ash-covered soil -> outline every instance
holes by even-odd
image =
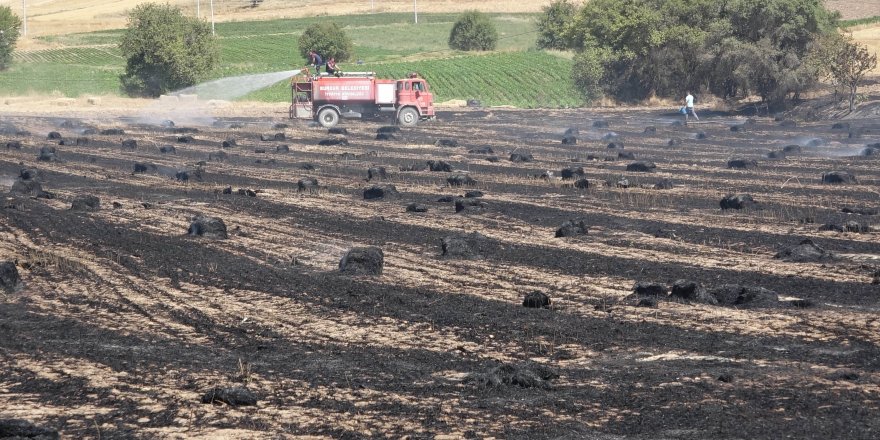
[[[442,111],[436,122],[379,133],[380,122],[345,121],[343,135],[282,118],[226,117],[204,127],[138,123],[129,118],[6,116],[0,128],[0,432],[59,432],[63,438],[380,438],[755,439],[806,438],[870,439],[880,437],[880,254],[878,197],[880,122],[854,119],[844,126],[703,114],[703,122],[682,127],[676,114],[645,111],[607,112],[484,110]],[[831,184],[833,171],[848,171],[856,180]]]

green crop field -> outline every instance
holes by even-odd
[[[492,14],[501,38],[496,52],[475,55],[449,50],[446,42],[456,14],[422,14],[416,26],[410,14],[373,14],[248,22],[219,23],[216,27],[222,62],[207,79],[296,69],[306,62],[297,52],[297,40],[303,29],[316,21],[331,20],[343,26],[356,45],[353,62],[340,64],[343,70],[371,70],[384,77],[399,77],[410,71],[418,71],[430,81],[438,101],[453,99],[479,99],[486,104],[525,107],[565,107],[581,105],[581,100],[569,84],[570,60],[534,50],[536,35],[533,14]],[[71,97],[93,94],[119,94],[118,76],[123,72],[125,62],[117,46],[122,30],[114,30],[40,38],[53,49],[16,51],[13,67],[0,73],[0,94],[7,96],[34,94],[59,94]],[[279,84],[252,94],[245,98],[269,101],[285,101],[290,99],[286,84]]]
[[[868,25],[878,23],[880,23],[880,16],[873,16],[871,17],[860,18],[858,19],[844,20],[840,21],[839,26],[843,28],[848,28],[858,26]]]
[[[427,79],[437,102],[455,99],[478,99],[485,105],[511,105],[523,108],[541,108],[576,107],[582,105],[583,101],[570,82],[570,61],[539,51],[516,51],[483,55],[472,55],[404,62],[375,62],[351,67],[361,71],[375,71],[380,77],[397,78],[403,77],[410,72],[418,72]],[[291,99],[289,85],[286,81],[248,95],[248,99],[267,101],[282,101]]]

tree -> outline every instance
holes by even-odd
[[[603,77],[603,93],[624,100],[635,100],[644,98],[654,93],[655,74],[652,67],[647,61],[652,45],[656,44],[662,22],[662,18],[657,9],[646,7],[646,0],[590,0],[579,12],[568,29],[568,33],[565,38],[574,50],[587,52],[602,53]]]
[[[659,34],[657,39],[658,43],[651,48],[643,64],[641,75],[648,78],[649,93],[659,96],[679,96],[686,90],[697,91],[702,87],[705,76],[704,67],[701,63],[700,55],[706,38],[706,32],[683,24],[679,24],[665,29]]]
[[[338,24],[331,22],[322,22],[313,24],[306,28],[300,37],[298,43],[298,47],[300,55],[307,59],[309,50],[314,50],[326,59],[333,57],[339,62],[344,62],[351,58],[353,51],[353,43],[351,39]]]
[[[627,57],[646,54],[657,32],[661,26],[661,17],[657,8],[648,6],[649,0],[592,0],[587,3],[573,20],[566,38],[576,50],[591,47],[600,47],[608,49],[617,54]]]
[[[120,77],[123,89],[129,95],[151,97],[197,84],[214,68],[219,59],[219,49],[212,35],[210,24],[202,20],[184,16],[179,8],[165,4],[145,3],[137,6],[129,15],[129,23],[123,34],[120,45],[121,51],[126,60],[125,72]]]
[[[608,59],[608,54],[596,49],[589,49],[577,53],[574,58],[574,62],[572,68],[572,79],[576,88],[580,91],[587,102],[590,102],[600,97],[603,91],[601,84],[603,84],[606,71],[604,64]]]
[[[15,48],[19,35],[21,24],[20,18],[12,12],[11,8],[7,6],[0,6],[0,70],[4,70],[8,68],[12,60],[12,54]]]
[[[488,16],[476,10],[464,12],[455,22],[450,33],[448,44],[450,48],[458,50],[469,51],[476,50],[483,51],[495,49],[498,41],[498,32]]]
[[[856,42],[848,35],[836,34],[823,40],[816,51],[819,72],[826,78],[831,80],[835,84],[847,87],[849,102],[849,112],[854,111],[858,85],[867,73],[877,67],[877,55],[870,53],[867,47]]]
[[[878,63],[877,55],[869,52],[867,46],[853,42],[850,37],[843,46],[842,50],[838,54],[836,58],[836,66],[832,69],[832,73],[841,83],[849,88],[849,112],[855,111],[855,101],[858,85],[867,73],[877,67]]]
[[[537,47],[541,49],[549,49],[564,50],[568,48],[569,44],[565,37],[567,33],[567,29],[574,17],[577,11],[577,6],[568,0],[557,0],[542,9],[542,14],[538,17],[537,26],[539,34],[537,42]]]
[[[798,97],[800,93],[815,83],[817,79],[815,71],[808,65],[810,49],[822,36],[834,31],[837,15],[828,12],[820,0],[731,0],[726,6],[711,30],[706,42],[708,87],[713,93],[731,96],[727,92],[734,89],[740,97],[753,93],[758,94],[767,104],[780,105],[789,97]]]
[[[653,96],[680,97],[684,90],[707,90],[718,96],[733,98],[758,94],[767,103],[778,104],[790,97],[796,98],[816,81],[816,74],[807,61],[810,48],[819,37],[833,31],[837,16],[825,10],[821,0],[591,0],[584,5],[565,29],[563,39],[569,48],[578,51],[604,50],[602,89],[605,93],[623,100],[638,100]]]
[[[845,39],[843,35],[837,32],[833,32],[824,35],[814,43],[807,58],[807,62],[814,71],[817,77],[830,83],[834,90],[835,96],[837,95],[840,83],[836,77],[832,75],[831,68],[837,55],[845,43]]]

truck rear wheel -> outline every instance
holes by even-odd
[[[398,121],[400,125],[407,126],[415,126],[418,122],[420,118],[418,111],[411,107],[407,107],[399,111],[398,117]]]
[[[318,123],[325,128],[331,128],[337,125],[339,121],[340,117],[336,110],[332,108],[325,108],[320,110],[317,116]]]

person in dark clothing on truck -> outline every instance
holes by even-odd
[[[308,51],[309,59],[309,64],[314,65],[316,75],[320,73],[320,67],[324,64],[323,59],[318,53],[313,50]]]
[[[338,69],[334,57],[330,57],[327,62],[326,65],[325,69],[327,73],[333,75],[337,73]]]

